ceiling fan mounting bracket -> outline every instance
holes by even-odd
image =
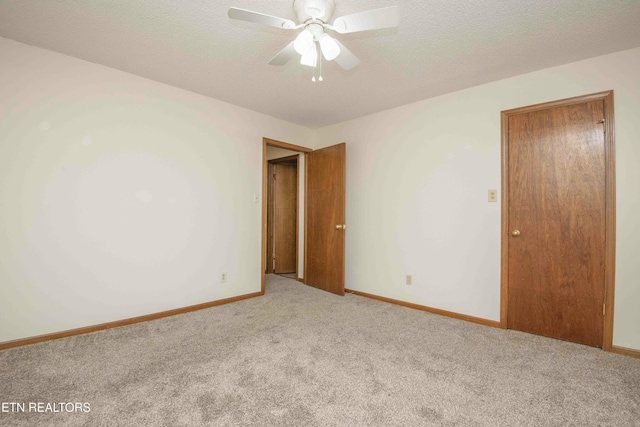
[[[334,0],[293,0],[293,8],[299,23],[307,23],[307,21],[315,21],[313,20],[321,21],[324,25],[330,20],[333,15],[335,8]]]

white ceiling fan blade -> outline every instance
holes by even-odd
[[[280,66],[286,64],[289,60],[295,56],[297,52],[295,50],[294,45],[294,41],[292,41],[273,57],[267,64],[272,65]]]
[[[345,70],[349,70],[359,65],[361,61],[349,50],[343,45],[340,41],[336,40],[337,43],[340,48],[340,52],[338,56],[333,60]]]
[[[261,13],[232,7],[228,11],[229,18],[239,20],[247,21],[270,26],[278,28],[291,29],[295,28],[296,26],[294,22],[290,20]]]
[[[333,24],[333,29],[341,34],[385,28],[396,27],[399,25],[400,19],[397,5],[368,11],[340,17],[335,20]]]

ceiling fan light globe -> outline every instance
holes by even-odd
[[[319,37],[319,42],[321,50],[325,59],[329,61],[334,60],[340,53],[340,48],[337,42],[331,37],[328,34],[324,33]]]
[[[299,55],[304,55],[308,53],[311,49],[314,44],[314,39],[313,35],[310,31],[305,29],[297,36],[294,42],[294,48]]]
[[[311,48],[308,52],[301,56],[300,64],[312,67],[315,67],[317,64],[317,50],[314,42]]]

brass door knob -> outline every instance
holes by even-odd
[[[511,233],[511,234],[513,237],[517,237],[521,234],[519,230],[513,230]]]
[[[342,229],[342,225],[340,224],[338,224],[334,227],[337,229]]]

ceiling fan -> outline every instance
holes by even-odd
[[[357,13],[336,18],[332,24],[328,24],[335,10],[335,0],[293,0],[293,8],[298,20],[298,24],[291,20],[248,10],[231,7],[228,12],[228,16],[233,19],[251,22],[289,30],[303,29],[296,37],[267,63],[271,65],[284,65],[298,53],[301,58],[300,63],[314,68],[314,76],[312,80],[316,82],[315,73],[315,67],[322,64],[322,57],[329,62],[333,60],[345,70],[350,70],[359,64],[360,60],[338,40],[330,36],[326,31],[331,30],[341,34],[395,27],[399,26],[399,15],[397,6],[388,7]],[[318,81],[322,81],[321,70]]]

